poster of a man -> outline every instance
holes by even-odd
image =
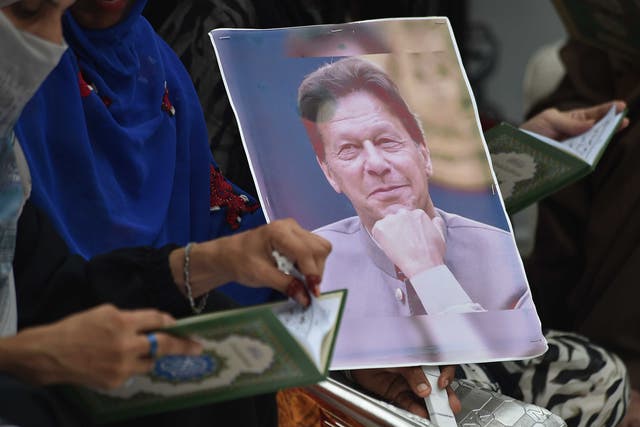
[[[490,361],[537,356],[547,348],[481,133],[476,110],[447,19],[441,18],[414,18],[268,30],[215,30],[211,35],[242,136],[261,203],[268,220],[290,217],[333,242],[320,288],[324,291],[347,288],[349,292],[333,358],[332,369]]]
[[[389,76],[376,65],[357,56],[327,64],[307,76],[299,87],[298,107],[321,168],[328,182],[337,193],[343,193],[352,203],[357,215],[320,228],[316,232],[330,241],[334,249],[327,262],[324,278],[327,290],[347,288],[350,296],[344,316],[413,315],[512,309],[530,303],[530,295],[514,250],[512,236],[506,231],[436,208],[429,193],[429,180],[433,172],[429,149],[418,117],[413,114]]]

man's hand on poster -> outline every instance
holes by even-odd
[[[616,104],[616,112],[621,112],[626,108],[626,104],[622,101],[616,100],[585,108],[579,108],[565,111],[561,111],[555,108],[551,108],[544,110],[527,121],[520,126],[523,129],[531,131],[555,140],[560,141],[583,133],[590,129],[596,122],[606,115],[612,105]],[[629,118],[624,118],[618,130],[622,130],[629,125]]]
[[[438,215],[432,219],[421,208],[409,211],[403,209],[376,222],[372,230],[372,236],[383,251],[396,266],[409,278],[429,269],[444,264],[444,257],[446,249],[444,234],[444,222]],[[424,254],[418,258],[414,254]]]
[[[422,417],[429,417],[425,404],[424,399],[431,394],[432,386],[425,376],[421,367],[403,367],[401,368],[384,368],[353,370],[351,374],[355,382],[368,391],[399,407]],[[446,389],[451,408],[455,414],[461,410],[461,403],[450,386],[455,374],[455,366],[446,366],[441,368],[441,373],[436,386],[441,389]]]

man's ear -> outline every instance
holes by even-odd
[[[326,162],[321,160],[316,156],[316,159],[325,176],[327,180],[334,190],[338,193],[342,193],[340,187],[334,179],[331,171]]]
[[[431,177],[433,173],[433,169],[432,162],[430,156],[430,152],[425,142],[423,142],[418,145],[419,150],[423,157],[425,162],[425,168],[427,175],[427,177]]]

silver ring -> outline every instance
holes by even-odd
[[[149,349],[149,357],[153,359],[156,358],[158,349],[158,344],[157,337],[155,333],[148,333],[146,336],[150,346]]]

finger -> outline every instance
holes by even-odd
[[[561,112],[554,110],[549,113],[548,121],[550,124],[553,131],[563,136],[574,136],[585,132],[591,128],[595,122],[594,120],[585,117],[582,111]]]
[[[320,286],[326,263],[326,260],[331,251],[331,246],[330,242],[320,236],[308,233],[312,239],[312,244],[309,248],[314,266],[316,272],[307,271],[307,267],[303,264],[299,266],[301,271],[305,276],[309,290],[316,296],[320,296]]]
[[[438,388],[443,389],[447,387],[451,384],[455,377],[455,373],[456,367],[455,365],[449,365],[440,367],[441,373],[438,379]]]
[[[405,391],[397,396],[393,403],[397,406],[406,410],[416,415],[426,418],[428,418],[428,412],[425,404],[424,399],[416,397],[411,391]]]
[[[462,406],[460,401],[456,394],[450,386],[446,387],[446,389],[447,394],[449,403],[451,409],[454,413],[455,414],[459,413],[462,409]]]
[[[133,362],[131,370],[130,376],[138,374],[144,374],[148,373],[153,369],[155,364],[155,360],[150,358],[138,358]]]
[[[321,277],[323,272],[323,266],[318,262],[324,260],[328,255],[330,251],[330,244],[323,238],[299,227],[292,228],[292,239],[286,242],[287,246],[284,250],[295,263],[300,271],[305,275],[312,275]]]
[[[169,326],[175,323],[175,319],[168,314],[152,309],[143,309],[141,310],[136,310],[124,311],[123,315],[127,324],[131,325],[134,331],[139,332],[159,329],[165,327]]]
[[[629,118],[625,117],[620,123],[619,127],[618,127],[617,131],[620,131],[624,129],[628,126],[630,122]]]
[[[292,278],[285,292],[288,297],[293,299],[306,308],[310,304],[311,300],[307,289],[304,284],[300,280],[296,278]]]
[[[626,108],[626,104],[622,101],[611,101],[609,102],[603,103],[595,106],[586,108],[580,111],[585,119],[591,119],[596,121],[603,117],[608,113],[612,106],[616,106],[616,112],[621,112]]]
[[[296,267],[304,276],[310,291],[318,296],[320,292],[320,283],[325,264],[326,259],[330,252],[331,246],[329,242],[323,238],[307,231],[298,226],[296,223],[292,223],[285,234],[280,234],[274,241],[272,245],[282,254],[295,263]],[[291,290],[289,282],[287,291]]]
[[[402,395],[408,392],[413,395],[413,393],[407,382],[403,376],[399,374],[389,376],[385,376],[386,379],[384,383],[386,388],[384,390],[381,394],[383,398],[391,402],[397,402],[401,401],[401,395]],[[398,372],[395,370],[389,370],[389,372]]]
[[[157,357],[168,355],[175,355],[196,356],[202,354],[203,348],[202,344],[186,338],[182,338],[163,333],[156,333],[157,343],[158,341]]]
[[[404,378],[411,389],[415,394],[423,398],[428,396],[431,392],[431,386],[423,371],[421,367],[409,367],[405,368],[401,368],[397,371]]]
[[[195,341],[184,338],[177,337],[163,333],[155,333],[156,345],[155,358],[167,355],[179,355],[196,356],[201,354],[203,349],[201,344]],[[148,334],[138,334],[135,338],[135,343],[132,350],[138,359],[143,358],[147,359],[150,358],[152,350],[151,348],[152,344]]]

